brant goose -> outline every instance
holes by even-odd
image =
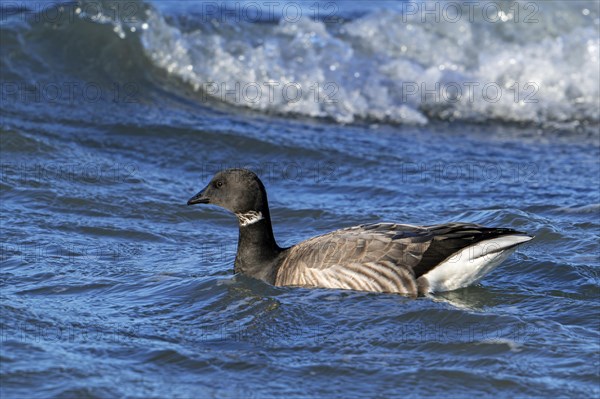
[[[255,173],[244,169],[227,169],[217,173],[205,188],[189,200],[187,204],[214,204],[233,212],[239,220],[239,242],[233,272],[241,273],[277,286],[297,286],[348,289],[364,291],[396,293],[415,297],[429,293],[454,290],[476,283],[508,257],[518,245],[532,239],[528,234],[506,228],[489,228],[467,223],[452,223],[428,226],[417,226],[389,223],[366,224],[334,231],[302,242],[289,248],[280,248],[274,238],[265,187]]]

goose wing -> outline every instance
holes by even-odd
[[[387,223],[362,225],[335,231],[302,242],[287,251],[277,273],[275,285],[295,285],[383,292],[393,292],[411,295],[415,295],[420,291],[418,279],[464,249],[480,242],[506,235],[523,234],[510,229],[499,229],[487,228],[473,224],[457,223],[429,226],[417,226]]]

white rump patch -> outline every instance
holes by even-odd
[[[250,212],[242,213],[235,213],[238,218],[240,226],[247,226],[251,224],[255,223],[263,219],[263,216],[261,212],[253,211],[248,211]]]
[[[499,237],[494,239],[483,241],[471,246],[467,247],[441,263],[422,277],[428,281],[429,287],[429,292],[440,292],[453,290],[466,287],[478,282],[506,259],[516,249],[516,245],[529,241],[534,237],[523,235],[511,235]]]

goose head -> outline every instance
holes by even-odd
[[[267,195],[264,186],[256,174],[249,170],[243,169],[227,169],[216,173],[206,187],[188,200],[187,205],[200,204],[210,204],[219,206],[232,212],[239,216],[240,215],[255,213],[265,214],[268,213]]]

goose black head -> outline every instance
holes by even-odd
[[[236,214],[244,214],[250,212],[257,212],[268,213],[268,209],[266,192],[264,186],[256,174],[249,170],[243,169],[228,169],[217,172],[206,187],[186,202],[188,205],[199,204],[213,204],[224,208]]]

